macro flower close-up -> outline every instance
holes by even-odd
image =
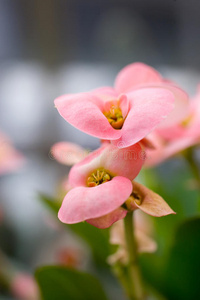
[[[127,212],[122,206],[124,202],[128,199],[132,191],[132,185],[131,181],[137,176],[142,167],[144,160],[142,149],[139,144],[123,149],[119,149],[110,144],[110,145],[103,146],[90,154],[82,161],[73,166],[68,177],[68,182],[72,189],[66,195],[59,212],[59,219],[65,223],[77,223],[85,220],[91,224],[98,227],[103,228],[109,227],[111,224],[119,219],[124,218]]]
[[[200,0],[142,1],[123,0],[107,1],[78,0],[14,1],[2,1],[0,3],[0,206],[0,300],[200,300],[199,274],[200,264],[200,64],[199,58],[200,48]]]
[[[200,93],[198,88],[196,95],[189,100],[187,114],[180,122],[177,117],[177,122],[172,126],[164,126],[160,129],[157,129],[153,134],[149,134],[147,137],[149,141],[151,141],[154,146],[154,149],[147,148],[146,151],[147,155],[147,159],[145,163],[147,167],[153,166],[158,164],[172,156],[176,155],[189,148],[195,145],[198,145],[200,141],[200,130],[199,132],[200,124]],[[176,113],[178,117],[178,109]]]
[[[97,227],[102,228],[108,227],[118,220],[125,217],[128,211],[132,211],[138,208],[150,215],[158,217],[174,213],[164,200],[157,194],[140,184],[132,180],[136,177],[146,159],[144,152],[139,144],[123,149],[119,149],[112,145],[106,144],[75,165],[70,172],[67,181],[69,189],[61,207],[59,214],[60,220],[65,223],[75,223],[85,221]],[[63,143],[54,145],[51,150],[54,154],[54,158],[61,162],[61,155],[63,164],[69,163],[69,157],[74,157],[78,152],[78,157],[86,151],[76,148],[74,144]],[[132,186],[130,185],[130,181],[132,181]]]
[[[84,132],[104,140],[111,140],[112,143],[120,148],[127,147],[141,140],[167,117],[173,109],[175,105],[180,107],[179,115],[185,114],[185,107],[187,103],[187,95],[181,89],[170,83],[165,83],[164,79],[152,68],[141,63],[137,63],[129,66],[120,71],[116,79],[115,88],[107,87],[94,90],[89,92],[74,94],[63,95],[55,100],[55,105],[62,117],[72,125]]]

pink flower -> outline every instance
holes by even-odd
[[[170,157],[181,152],[182,151],[196,144],[200,144],[200,130],[199,132],[200,124],[200,88],[196,96],[190,102],[188,106],[188,110],[187,115],[181,122],[178,122],[172,126],[164,126],[161,128],[156,130],[147,137],[154,145],[154,149],[149,149],[148,146],[146,150],[147,154],[147,159],[144,164],[149,167],[156,165],[160,163]],[[178,116],[178,110],[177,113]]]
[[[14,296],[22,300],[39,300],[39,291],[36,282],[35,283],[33,276],[32,278],[29,274],[23,273],[18,273],[14,278],[11,285],[11,289]]]
[[[24,160],[23,156],[15,149],[13,147],[11,143],[5,135],[3,135],[0,131],[0,175],[11,171],[15,171],[17,169],[23,164]]]
[[[72,188],[67,194],[64,199],[58,215],[59,218],[62,222],[70,224],[85,221],[97,227],[102,228],[108,227],[113,223],[126,216],[127,210],[121,207],[128,198],[132,192],[132,181],[138,174],[144,161],[144,154],[139,144],[134,145],[125,149],[119,149],[113,145],[109,144],[103,146],[86,157],[84,160],[72,167],[69,174],[69,184]]]
[[[167,140],[172,141],[170,140],[175,140],[178,138],[184,137],[188,137],[189,138],[194,137],[198,139],[200,138],[199,127],[200,129],[200,85],[199,87],[196,96],[192,99],[189,101],[187,109],[187,113],[184,118],[179,121],[179,120],[172,126],[166,126],[166,125],[156,131],[157,134]],[[178,117],[178,110],[176,113]]]
[[[62,248],[62,249],[58,251],[57,256],[58,263],[65,266],[69,268],[73,268],[77,269],[81,265],[81,261],[83,258],[83,254],[81,250],[74,247],[73,248],[65,247],[67,248]]]
[[[184,137],[178,138],[172,141],[167,141],[159,136],[155,134],[148,138],[152,138],[154,142],[154,149],[149,149],[149,148],[145,150],[147,157],[145,163],[145,167],[152,167],[157,165],[161,163],[171,157],[175,155],[179,154],[184,150],[194,145],[198,142],[196,138],[190,137]]]
[[[64,199],[58,215],[59,218],[62,222],[70,224],[85,221],[99,228],[105,228],[110,226],[116,221],[125,217],[128,211],[139,209],[150,215],[159,217],[174,213],[173,211],[161,197],[140,184],[132,181],[136,177],[140,170],[144,161],[145,156],[139,144],[136,144],[127,148],[120,149],[111,144],[102,146],[102,147],[89,155],[84,160],[72,167],[68,179],[68,183],[71,188],[68,192]]]
[[[150,132],[162,122],[164,118],[170,114],[174,107],[174,98],[175,100],[175,106],[179,108],[181,118],[185,111],[185,105],[187,102],[187,95],[181,90],[174,85],[162,79],[161,75],[152,68],[140,63],[136,63],[128,66],[121,70],[116,79],[115,88],[107,87],[101,88],[85,93],[63,95],[55,100],[55,105],[62,117],[72,125],[86,133],[104,140],[110,140],[112,143],[120,148],[127,147],[141,140]],[[170,118],[172,124],[174,121],[173,112]]]
[[[88,153],[88,151],[76,144],[68,142],[60,142],[53,145],[50,152],[52,157],[62,164],[64,164],[70,166],[71,166],[77,163],[86,157]]]
[[[50,158],[57,160],[60,163],[69,166],[71,166],[79,162],[85,158],[89,153],[89,151],[74,143],[68,142],[59,142],[55,144],[51,147],[50,154]],[[62,194],[66,194],[71,188],[67,177],[65,177],[59,185],[59,198],[63,199],[62,198]]]

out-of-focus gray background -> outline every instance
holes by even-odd
[[[200,79],[199,73],[200,67],[200,2],[196,0],[94,0],[29,0],[0,0],[0,129],[9,136],[13,143],[26,157],[26,163],[18,172],[0,177],[0,201],[4,216],[5,227],[9,229],[10,234],[7,240],[11,254],[23,264],[30,266],[34,266],[42,262],[52,262],[52,257],[48,259],[48,249],[52,248],[61,238],[57,232],[47,226],[46,220],[49,215],[37,199],[37,192],[43,192],[54,195],[57,185],[62,176],[67,174],[68,168],[60,165],[51,159],[48,152],[55,141],[70,140],[91,149],[98,147],[99,143],[97,139],[88,136],[71,127],[60,117],[53,104],[54,98],[64,93],[68,93],[85,91],[104,85],[112,85],[117,72],[127,64],[137,61],[141,61],[151,65],[161,71],[163,75],[175,80],[191,95],[195,93],[196,86]]]

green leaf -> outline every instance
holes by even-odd
[[[194,218],[180,224],[173,237],[173,243],[168,253],[168,256],[161,257],[157,254],[146,254],[141,256],[141,260],[143,272],[146,281],[159,291],[166,296],[167,299],[173,300],[177,299],[186,300],[200,299],[200,291],[199,287],[200,281],[199,277],[200,275],[200,261],[199,257],[200,249],[200,218]]]
[[[66,226],[76,234],[82,238],[91,247],[93,255],[95,259],[95,260],[99,265],[104,266],[106,265],[106,259],[110,253],[111,251],[109,243],[109,233],[108,229],[99,229],[85,222],[80,223],[68,225],[64,224],[62,225]],[[57,216],[58,211],[60,207],[60,202],[57,200],[41,194],[40,196],[40,200]]]
[[[155,169],[143,170],[143,175],[145,179],[145,185],[163,197],[164,199],[176,213],[176,215],[170,215],[165,217],[159,218],[152,218],[155,226],[156,235],[156,239],[159,245],[159,249],[160,253],[167,252],[172,243],[175,231],[180,224],[188,218],[200,215],[198,208],[199,204],[198,195],[198,191],[189,188],[190,184],[192,178],[187,165],[182,160],[178,160],[172,159],[163,164]]]
[[[180,226],[176,233],[174,241],[168,261],[167,261],[165,274],[164,281],[167,282],[167,288],[164,293],[171,299],[177,299],[176,295],[179,295],[179,299],[185,300],[188,299],[200,299],[200,261],[199,257],[200,251],[200,218],[195,218],[184,223]]]
[[[63,267],[51,266],[47,266],[45,267],[39,268],[36,272],[35,276],[40,288],[42,297],[43,300],[102,300],[106,300],[108,299],[105,294],[99,281],[92,275]]]

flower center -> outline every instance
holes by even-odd
[[[122,113],[122,112],[119,106],[115,105],[112,105],[109,110],[109,111],[104,112],[104,114],[108,120],[111,126],[115,129],[121,129],[123,125],[124,121],[124,119]]]
[[[125,202],[122,206],[124,208],[128,210],[129,211],[134,211],[132,210],[136,208],[137,207],[133,204],[141,205],[142,201],[142,194],[141,196],[138,192],[134,191],[132,193]]]
[[[98,169],[90,175],[87,179],[87,186],[90,187],[94,187],[101,184],[111,180],[112,178],[112,177],[108,172],[103,169]]]

